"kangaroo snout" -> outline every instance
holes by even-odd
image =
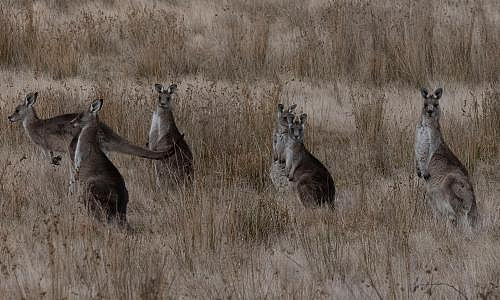
[[[8,119],[10,122],[14,122],[15,121],[12,115],[10,115],[9,114]]]
[[[432,116],[432,115],[434,112],[435,111],[433,106],[428,106],[425,108],[425,112],[430,116]]]

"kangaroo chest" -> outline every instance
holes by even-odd
[[[429,163],[435,153],[441,145],[442,141],[440,131],[432,126],[421,125],[417,127],[416,133],[415,150],[416,160],[422,162]]]
[[[94,164],[98,157],[96,154],[98,155],[100,151],[98,142],[96,138],[97,134],[97,129],[89,128],[83,128],[80,134],[78,139],[77,144],[75,151],[75,168],[80,169],[84,164],[85,168]]]
[[[28,123],[27,119],[23,120],[23,126],[25,130],[25,131],[33,143],[34,143],[39,146],[43,147],[47,142],[40,127],[35,125],[36,124],[29,123]]]
[[[43,147],[47,142],[43,135],[37,130],[30,130],[26,128],[26,132],[33,143],[34,143],[39,146]]]
[[[420,126],[416,128],[415,148],[415,152],[417,160],[422,161],[426,161],[429,159],[431,147],[431,135],[430,128],[426,126]]]
[[[297,163],[301,161],[304,157],[305,153],[303,144],[289,140],[286,144],[285,149],[286,157],[287,161],[289,161],[293,163]]]
[[[158,139],[159,121],[159,120],[157,112],[153,112],[151,123],[151,125],[149,135],[149,145],[150,149],[153,149],[154,145],[155,147]]]
[[[87,151],[83,145],[83,143],[81,139],[78,139],[78,140],[75,153],[74,163],[76,168],[78,169],[81,167],[82,161],[83,161],[88,157],[90,153],[89,152],[91,151]]]
[[[165,139],[162,139],[169,134],[175,129],[175,125],[172,120],[163,114],[158,114],[158,112],[154,112],[152,117],[151,126],[149,134],[149,141],[150,149],[157,150],[161,145],[161,141]]]

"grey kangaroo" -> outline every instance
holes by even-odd
[[[288,176],[285,171],[285,150],[288,137],[288,120],[287,118],[288,114],[292,113],[297,106],[298,105],[294,104],[285,109],[284,105],[280,103],[277,107],[277,121],[276,126],[273,132],[272,156],[272,160],[270,172],[270,177],[273,184],[277,190],[283,192],[288,190],[289,186]]]
[[[332,177],[327,168],[306,149],[304,145],[304,128],[307,118],[307,114],[302,114],[297,119],[294,114],[290,113],[287,117],[288,123],[288,139],[286,145],[286,165],[285,169],[288,175],[289,180],[293,182],[299,198],[305,207],[312,207],[325,204],[329,204],[330,208],[334,208],[335,192],[335,185]]]
[[[155,151],[173,151],[172,155],[165,159],[160,161],[155,161],[156,181],[158,188],[165,184],[172,186],[176,186],[179,184],[188,184],[192,183],[193,177],[193,157],[190,148],[184,139],[184,135],[180,133],[176,125],[172,109],[172,99],[175,98],[177,86],[174,83],[165,90],[161,84],[155,84],[155,89],[158,93],[156,110],[153,114],[150,128],[148,145],[150,150]]]
[[[423,88],[420,93],[424,99],[420,119],[417,124],[416,128],[415,147],[415,156],[417,175],[425,179],[427,192],[431,199],[431,204],[436,211],[445,216],[454,224],[465,222],[472,226],[476,224],[478,216],[475,194],[466,169],[444,141],[439,122],[441,113],[439,101],[443,93],[443,89],[439,88],[430,94],[427,89]]]
[[[104,153],[99,145],[100,141],[98,136],[99,128],[98,113],[101,109],[103,104],[103,100],[96,100],[91,105],[88,111],[81,113],[70,122],[73,127],[81,129],[78,139],[75,151],[74,161],[76,172],[77,180],[83,184],[86,205],[98,216],[103,212],[107,218],[108,222],[117,219],[120,225],[126,225],[126,215],[128,199],[128,194],[123,177]]]

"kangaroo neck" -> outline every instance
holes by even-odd
[[[97,121],[92,123],[85,126],[81,131],[78,141],[78,146],[82,147],[83,146],[91,148],[95,148],[96,150],[100,149],[98,141],[98,123]]]
[[[288,139],[288,145],[289,147],[297,152],[301,152],[305,150],[305,146],[304,145],[303,140],[296,140],[289,136]]]
[[[28,108],[26,116],[24,118],[22,123],[25,130],[29,132],[32,128],[33,126],[37,124],[40,120],[38,117],[34,108],[30,107],[31,108]]]
[[[174,117],[173,113],[171,109],[165,109],[158,107],[156,112],[159,120],[159,127],[162,135],[167,134],[169,134],[178,131],[177,127],[176,126]]]
[[[79,171],[83,166],[83,170],[90,168],[95,164],[90,163],[86,163],[82,165],[82,162],[91,162],[98,158],[96,154],[100,153],[99,144],[97,138],[98,127],[98,123],[96,120],[86,125],[81,131],[79,135],[74,156],[74,162],[75,166]]]

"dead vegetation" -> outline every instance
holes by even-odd
[[[337,80],[341,78],[377,84],[397,81],[418,85],[435,78],[475,83],[497,81],[500,74],[499,66],[500,30],[495,1],[477,1],[468,3],[425,1],[403,3],[385,0],[351,2],[293,1],[285,3],[261,0],[248,4],[244,1],[233,1],[226,4],[208,1],[195,1],[177,5],[172,3],[131,1],[125,6],[114,5],[114,1],[80,1],[71,5],[66,1],[28,1],[5,3],[0,6],[0,23],[4,29],[0,37],[0,61],[3,65],[51,74],[55,78],[65,78],[77,75],[92,77],[94,72],[105,71],[111,66],[95,62],[104,59],[119,65],[120,71],[144,78],[187,75],[202,75],[210,79],[239,80],[273,77],[284,73],[310,80]],[[53,20],[62,10],[63,16]],[[191,9],[202,11],[190,14]]]
[[[391,298],[396,299],[433,298],[499,298],[499,194],[500,90],[498,5],[495,1],[459,2],[427,1],[402,5],[399,1],[352,2],[336,1],[202,1],[130,1],[120,6],[117,1],[46,1],[1,2],[0,7],[0,104],[2,115],[0,119],[0,298],[119,298],[123,299],[204,298]],[[18,124],[8,125],[6,117],[29,90],[39,90],[37,108],[40,118],[85,109],[95,97],[107,101],[100,118],[134,143],[145,145],[155,99],[152,87],[155,82],[179,83],[179,99],[174,108],[177,124],[193,150],[196,179],[193,188],[172,193],[157,193],[150,161],[117,155],[112,157],[124,178],[130,194],[129,211],[132,233],[95,222],[85,211],[81,202],[67,195],[67,156],[59,168],[47,164]],[[460,233],[433,216],[415,173],[413,161],[413,133],[422,103],[416,85],[444,86],[442,127],[446,141],[470,171],[482,217],[480,229],[474,233]],[[339,191],[337,210],[304,210],[293,196],[276,196],[268,176],[275,111],[278,102],[298,104],[310,117],[306,130],[307,147],[328,167]]]

